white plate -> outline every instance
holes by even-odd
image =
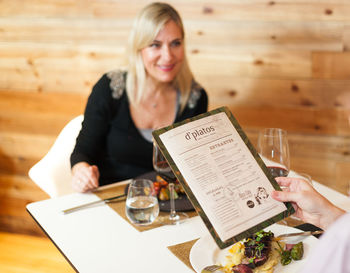
[[[215,264],[219,263],[221,264],[225,264],[225,256],[227,256],[229,247],[223,250],[219,249],[214,240],[209,233],[208,235],[199,239],[193,246],[190,252],[190,261],[192,266],[197,273],[200,273],[202,269],[206,266]],[[313,236],[303,237],[304,253],[303,260],[297,261],[292,261],[289,265],[285,266],[278,264],[275,268],[275,273],[298,272],[302,267],[305,262],[306,257],[309,255],[310,251],[315,245],[317,243],[318,239]],[[274,224],[265,229],[267,231],[271,230],[274,234],[276,236],[280,234],[296,232],[300,232],[300,230],[295,228],[289,227],[287,226]],[[293,237],[296,242],[298,238]]]

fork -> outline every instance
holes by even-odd
[[[226,272],[224,271],[222,266],[216,265],[209,265],[211,266],[206,266],[206,267],[202,269],[201,273],[222,273]]]

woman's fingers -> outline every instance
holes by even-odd
[[[98,184],[99,174],[98,167],[94,165],[89,167],[90,173],[91,186],[95,188],[98,187],[99,183]]]
[[[279,177],[275,178],[275,179],[280,186],[289,187],[290,183],[291,185],[291,180],[285,177]]]
[[[84,180],[79,178],[80,177],[76,177],[74,178],[73,179],[73,189],[79,192],[85,192],[85,185]]]
[[[297,202],[300,196],[298,193],[287,191],[272,191],[271,194],[272,198],[273,198],[276,200],[283,202]]]
[[[98,185],[98,179],[97,175],[99,175],[98,169],[97,166],[86,166],[79,168],[75,173],[72,181],[73,183],[73,187],[76,191],[80,192],[84,192],[95,189]]]

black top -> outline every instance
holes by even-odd
[[[96,83],[88,99],[84,115],[84,120],[82,124],[82,128],[77,138],[75,147],[71,155],[70,161],[72,168],[76,163],[84,161],[92,165],[97,165],[100,172],[100,178],[99,183],[102,185],[131,178],[153,170],[152,162],[153,144],[145,139],[140,133],[133,122],[129,109],[129,103],[125,87],[125,81],[126,73],[121,71],[113,71],[103,75],[101,79]],[[175,123],[205,112],[207,111],[208,99],[207,95],[204,89],[194,82],[190,96],[185,108],[182,112],[176,114]]]

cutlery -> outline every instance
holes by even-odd
[[[211,266],[207,266],[201,270],[201,273],[223,273],[225,272],[223,267],[218,265],[209,265]]]
[[[303,236],[316,235],[321,234],[325,231],[321,230],[317,230],[319,231],[308,231],[304,232],[290,233],[278,235],[276,238],[279,239],[288,237],[299,236]]]
[[[96,204],[103,203],[109,203],[126,196],[126,194],[122,194],[120,195],[104,199],[99,200],[92,202],[84,204],[78,206],[63,210],[63,214],[67,214],[82,209],[92,206]]]

